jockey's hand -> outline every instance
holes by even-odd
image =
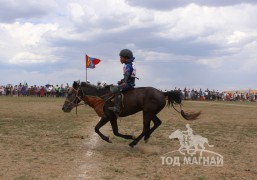
[[[126,87],[126,83],[122,83],[122,87],[125,88]]]

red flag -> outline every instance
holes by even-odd
[[[96,58],[90,57],[87,55],[86,56],[86,68],[93,68],[91,69],[95,68],[95,65],[99,63],[100,63],[101,60],[100,60]]]

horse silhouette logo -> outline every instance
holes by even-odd
[[[177,150],[183,155],[184,155],[188,154],[192,156],[196,154],[199,150],[200,152],[200,156],[202,156],[202,154],[205,150],[205,146],[203,145],[207,144],[210,147],[214,147],[214,146],[209,144],[208,139],[199,135],[195,135],[194,136],[193,131],[189,124],[186,124],[187,131],[182,131],[179,129],[172,133],[169,137],[171,139],[178,139],[180,143],[181,147]],[[183,151],[187,152],[185,153]]]
[[[209,147],[213,147],[215,146],[209,144],[208,139],[199,135],[194,135],[192,129],[189,124],[185,124],[187,129],[183,131],[179,129],[175,131],[169,135],[169,139],[178,139],[180,144],[180,148],[178,150],[172,151],[169,152],[164,154],[160,157],[161,159],[162,165],[171,165],[173,166],[190,165],[215,166],[218,167],[223,166],[224,162],[224,159],[222,155],[213,151],[207,150],[206,149],[206,145]],[[177,152],[181,153],[179,154],[181,155],[177,155]],[[205,153],[204,155],[202,154]]]

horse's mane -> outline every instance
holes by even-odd
[[[105,87],[99,86],[97,86],[93,84],[86,82],[81,82],[81,84],[80,84],[83,91],[87,91],[85,92],[92,94],[93,96],[93,94],[98,96],[101,95],[105,94],[110,92],[110,86],[112,85],[103,86]],[[88,90],[85,90],[86,89]]]
[[[91,88],[89,87],[96,89],[105,89],[111,87],[109,86],[113,86],[111,85],[113,84],[104,86],[99,86],[86,82],[81,82],[81,87],[87,87]]]
[[[97,88],[97,86],[89,83],[87,82],[81,82],[81,87],[86,87]]]

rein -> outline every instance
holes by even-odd
[[[109,93],[99,96],[98,88],[96,94],[97,95],[86,95],[83,90],[81,85],[79,85],[78,88],[70,87],[73,89],[70,89],[74,99],[67,100],[67,97],[66,99],[66,103],[68,103],[74,107],[72,108],[76,107],[76,115],[78,114],[77,109],[78,106],[87,104],[88,105],[94,109],[98,115],[98,116],[102,117],[103,115],[103,104],[114,96],[112,93]],[[79,101],[80,101],[80,103],[76,103]],[[83,92],[80,92],[81,91]],[[85,102],[82,102],[83,101]]]
[[[104,96],[99,96],[85,95],[82,89],[81,90],[81,86],[79,86],[78,89],[76,89],[72,87],[71,87],[76,93],[76,97],[72,100],[74,101],[70,101],[66,99],[66,103],[67,102],[73,105],[73,107],[76,107],[76,115],[78,115],[78,106],[87,104],[92,107],[93,107],[91,103],[90,105],[90,101],[87,102],[87,99],[91,97],[94,98],[99,99],[105,101],[105,102],[111,98],[112,98],[112,96],[106,100],[104,100],[107,96],[108,98],[108,94],[102,95]],[[80,100],[81,102],[84,101],[83,103],[79,103],[77,104],[75,103],[76,99]],[[80,96],[78,95],[80,90],[82,91],[82,96]],[[86,100],[84,99],[85,97],[86,99]]]

